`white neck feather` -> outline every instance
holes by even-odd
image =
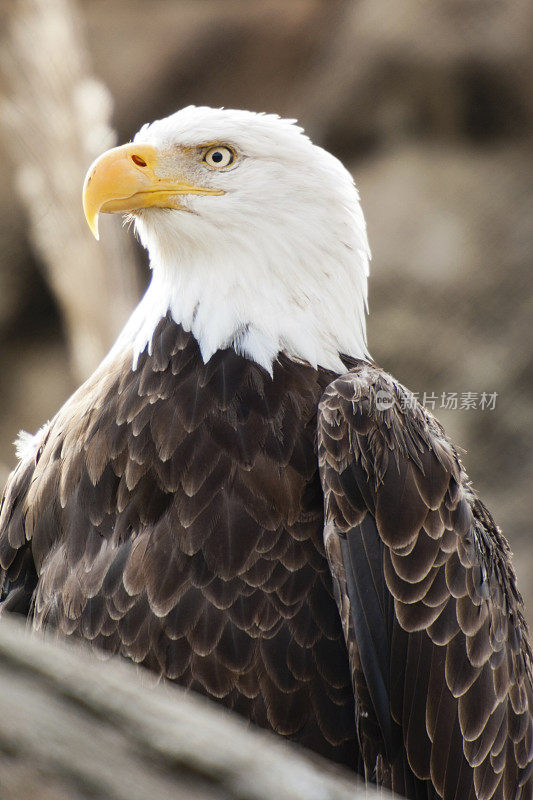
[[[157,221],[158,239],[148,245],[153,273],[150,285],[112,350],[111,356],[133,343],[135,368],[140,353],[150,344],[155,327],[169,310],[175,321],[196,337],[205,363],[217,350],[232,346],[240,354],[255,361],[271,373],[274,360],[282,352],[292,358],[339,372],[345,369],[338,354],[344,354],[363,359],[368,359],[365,324],[368,253],[359,243],[338,239],[316,242],[306,238],[292,249],[287,242],[258,233],[239,246],[210,248],[210,243],[182,241],[179,254],[172,247],[167,255],[158,245],[167,213]],[[151,238],[143,220],[138,220],[137,225],[143,242]]]

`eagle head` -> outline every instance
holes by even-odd
[[[142,127],[130,143],[104,153],[91,165],[84,183],[83,202],[88,225],[98,239],[98,216],[101,212],[131,214],[139,238],[148,251],[153,275],[150,287],[122,339],[134,338],[136,352],[150,343],[150,333],[163,315],[170,312],[176,321],[196,336],[205,362],[219,349],[230,346],[270,370],[279,352],[330,369],[341,369],[340,353],[366,358],[365,315],[369,252],[364,219],[352,176],[334,156],[313,143],[293,121],[269,114],[191,106]]]

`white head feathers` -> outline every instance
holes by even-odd
[[[149,254],[153,276],[150,286],[112,352],[133,341],[136,357],[145,348],[159,319],[170,310],[174,320],[196,336],[205,362],[219,349],[230,346],[270,370],[279,352],[338,372],[344,369],[338,353],[367,358],[365,321],[369,251],[363,214],[351,175],[335,157],[312,143],[293,121],[266,114],[191,106],[142,128],[133,141],[166,150],[180,148],[182,162],[190,149],[212,144],[229,145],[235,152],[235,162],[226,170],[214,171],[200,163],[193,164],[194,176],[204,184],[224,191],[220,196],[187,195],[183,201],[187,210],[148,208],[135,213],[135,227]]]

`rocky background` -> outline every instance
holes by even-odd
[[[63,294],[31,228],[26,209],[34,171],[21,173],[13,117],[27,101],[25,157],[37,171],[52,168],[71,116],[47,111],[44,123],[31,115],[32,104],[46,100],[49,77],[62,70],[70,44],[83,51],[82,67],[106,84],[114,101],[112,121],[120,141],[127,141],[142,124],[190,103],[264,110],[298,118],[313,138],[339,156],[354,173],[362,197],[373,255],[370,294],[369,341],[375,359],[430,405],[461,449],[471,478],[512,544],[521,589],[533,624],[533,546],[531,534],[533,459],[532,423],[531,322],[533,180],[530,172],[533,107],[533,8],[528,0],[268,0],[87,0],[67,10],[75,38],[63,30],[66,42],[53,47],[54,37],[61,34],[52,12],[66,19],[66,0],[49,0],[47,22],[37,24],[29,41],[11,39],[19,15],[36,11],[37,0],[0,0],[0,91],[5,109],[0,141],[0,471],[5,476],[14,463],[12,441],[21,427],[32,431],[51,416],[109,344],[125,312],[149,277],[142,252],[106,262],[124,264],[123,289],[110,289],[103,271],[80,275]],[[35,221],[54,235],[62,226],[48,214],[52,200],[46,190],[31,203]],[[95,338],[73,340],[78,298],[97,297],[86,318]],[[17,48],[43,60],[34,80],[17,74]],[[83,228],[80,202],[69,209],[76,231]],[[93,144],[95,154],[109,145],[103,132]],[[64,246],[59,254],[69,264],[77,261]],[[113,322],[109,328],[98,321],[102,309]],[[43,55],[42,39],[49,34],[53,46]],[[79,155],[81,176],[92,158]],[[118,237],[118,219],[105,223]],[[94,245],[94,260],[103,253]]]

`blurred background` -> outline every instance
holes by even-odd
[[[361,194],[373,256],[370,287],[369,343],[375,360],[428,402],[460,449],[470,477],[510,541],[531,627],[533,620],[533,542],[531,531],[533,462],[532,347],[533,182],[531,172],[533,117],[533,7],[529,0],[191,0],[78,0],[0,0],[0,484],[14,465],[13,441],[20,427],[34,432],[51,415],[103,356],[148,281],[145,255],[115,217],[101,220],[102,244],[92,241],[80,208],[82,180],[92,159],[115,142],[127,142],[141,125],[191,103],[266,111],[297,118],[313,139],[341,158],[354,175]],[[493,396],[487,408],[482,393]]]

